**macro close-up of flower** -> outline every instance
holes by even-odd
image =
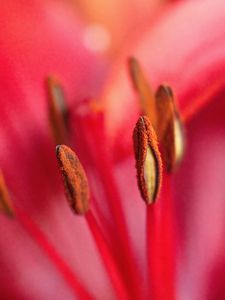
[[[225,191],[223,181],[225,173],[225,103],[223,96],[225,89],[225,2],[221,0],[108,0],[9,0],[0,2],[0,79],[1,97],[0,128],[0,300],[117,300],[225,300]]]

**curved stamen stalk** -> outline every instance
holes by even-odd
[[[29,234],[31,238],[35,240],[35,241],[44,252],[54,264],[57,268],[64,279],[80,300],[94,300],[94,298],[86,289],[75,275],[71,269],[63,259],[57,251],[50,243],[43,233],[28,216],[17,208],[15,213],[17,218],[19,222]]]
[[[117,294],[118,298],[122,300],[129,300],[130,298],[126,289],[123,282],[123,278],[122,278],[117,265],[115,263],[115,258],[111,255],[112,251],[109,247],[106,240],[105,239],[101,230],[97,223],[93,214],[92,214],[90,210],[85,216],[85,218],[98,248],[101,254],[101,257],[104,264],[108,272],[107,272],[109,276]]]

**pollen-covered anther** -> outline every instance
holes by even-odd
[[[10,217],[13,217],[14,215],[14,211],[13,207],[9,194],[8,189],[5,182],[4,177],[1,171],[0,172],[0,211]]]
[[[130,75],[134,88],[136,91],[140,100],[140,104],[141,110],[143,114],[149,117],[154,128],[155,128],[157,120],[157,117],[155,103],[155,99],[153,91],[149,83],[146,78],[144,73],[137,59],[133,57],[129,59],[128,64]]]
[[[144,200],[148,204],[154,203],[158,196],[160,190],[162,178],[162,165],[161,156],[158,147],[157,138],[153,128],[147,116],[141,116],[138,120],[134,130],[133,136],[135,157],[136,161],[137,177],[138,181],[139,189]]]
[[[156,93],[156,105],[158,117],[157,131],[159,142],[162,146],[163,150],[163,160],[165,164],[166,168],[168,172],[172,171],[179,163],[183,159],[185,141],[183,125],[180,118],[178,111],[175,104],[174,97],[172,90],[169,86],[161,85],[158,89]]]
[[[77,214],[84,214],[88,211],[89,205],[89,200],[90,196],[88,181],[84,169],[75,153],[68,147],[64,145],[58,145],[56,148],[56,154],[59,164],[63,179],[66,195],[69,203],[73,211]]]
[[[55,78],[51,77],[50,76],[47,80],[48,101],[49,119],[51,128],[54,138],[56,144],[62,144],[67,142],[68,138],[68,110],[65,101],[65,97],[64,92],[62,86]]]

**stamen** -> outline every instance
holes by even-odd
[[[68,111],[65,102],[65,98],[64,94],[63,89],[60,83],[50,76],[47,80],[48,95],[49,105],[49,117],[50,123],[54,138],[56,144],[62,144],[67,142],[68,136]]]
[[[155,99],[154,94],[150,85],[146,79],[143,71],[137,59],[132,57],[133,58],[130,58],[128,62],[130,74],[133,84],[134,87],[137,92],[140,99],[141,108],[144,115],[147,115],[151,122],[154,128],[156,128],[157,117],[155,103]]]
[[[133,136],[135,156],[136,159],[137,177],[140,191],[143,198],[146,203],[149,204],[154,203],[159,193],[162,179],[162,167],[161,156],[158,149],[157,138],[148,117],[144,116],[139,118],[134,130]]]
[[[14,217],[14,210],[9,194],[4,178],[4,177],[1,171],[0,172],[0,211],[10,217]]]
[[[159,141],[162,145],[163,149],[163,159],[165,163],[167,171],[169,172],[173,170],[183,158],[185,141],[184,140],[184,132],[182,123],[177,109],[175,103],[173,93],[170,87],[168,86],[161,85],[158,89],[156,93],[156,104],[158,116],[157,130]]]
[[[87,178],[84,170],[79,160],[74,152],[68,147],[64,145],[58,145],[56,148],[56,154],[60,167],[61,172],[63,177],[66,194],[67,198],[72,209],[76,214],[84,214],[88,211],[89,205],[89,187]]]
[[[118,295],[121,300],[127,300],[129,299],[128,292],[124,284],[121,272],[116,263],[115,257],[112,254],[112,250],[109,246],[94,216],[90,210],[85,216],[88,225],[98,248],[101,254],[101,257],[111,280],[112,284],[114,287]]]

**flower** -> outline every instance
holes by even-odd
[[[5,71],[1,81],[5,102],[0,112],[2,120],[0,161],[1,166],[14,208],[16,219],[12,220],[1,216],[1,277],[0,294],[6,299],[71,299],[75,297],[83,299],[148,299],[150,293],[156,299],[223,299],[224,293],[222,278],[224,261],[223,224],[223,202],[222,198],[224,105],[221,99],[224,87],[222,73],[223,61],[223,2],[206,0],[199,3],[191,1],[171,5],[164,11],[152,29],[128,51],[116,66],[115,74],[103,93],[104,108],[93,100],[79,101],[87,91],[91,91],[91,65],[94,75],[99,72],[100,62],[81,46],[80,24],[70,18],[68,11],[61,8],[58,16],[59,6],[50,1],[41,5],[38,1],[10,2],[1,5],[3,30],[1,61]],[[148,206],[142,201],[137,185],[135,165],[132,143],[132,133],[139,114],[139,108],[128,78],[122,71],[125,59],[129,54],[136,55],[148,77],[151,73],[154,87],[166,80],[174,87],[185,123],[187,139],[186,155],[176,174],[168,175],[164,172],[161,195],[156,203]],[[87,174],[91,196],[90,211],[84,216],[74,216],[70,211],[66,202],[54,154],[54,141],[49,127],[47,93],[43,86],[46,75],[53,74],[60,77],[60,83],[53,81],[53,89],[62,83],[68,99],[70,133],[68,142],[75,151]],[[73,79],[74,69],[83,75],[83,80]],[[147,132],[138,131],[140,142],[143,137],[151,138]],[[83,184],[83,171],[75,168],[75,175],[79,173]],[[194,33],[190,25],[190,16],[195,28]],[[76,101],[72,102],[74,91],[76,90]],[[77,40],[71,39],[75,31]],[[57,122],[51,126],[57,130]],[[50,44],[42,45],[47,40]]]

